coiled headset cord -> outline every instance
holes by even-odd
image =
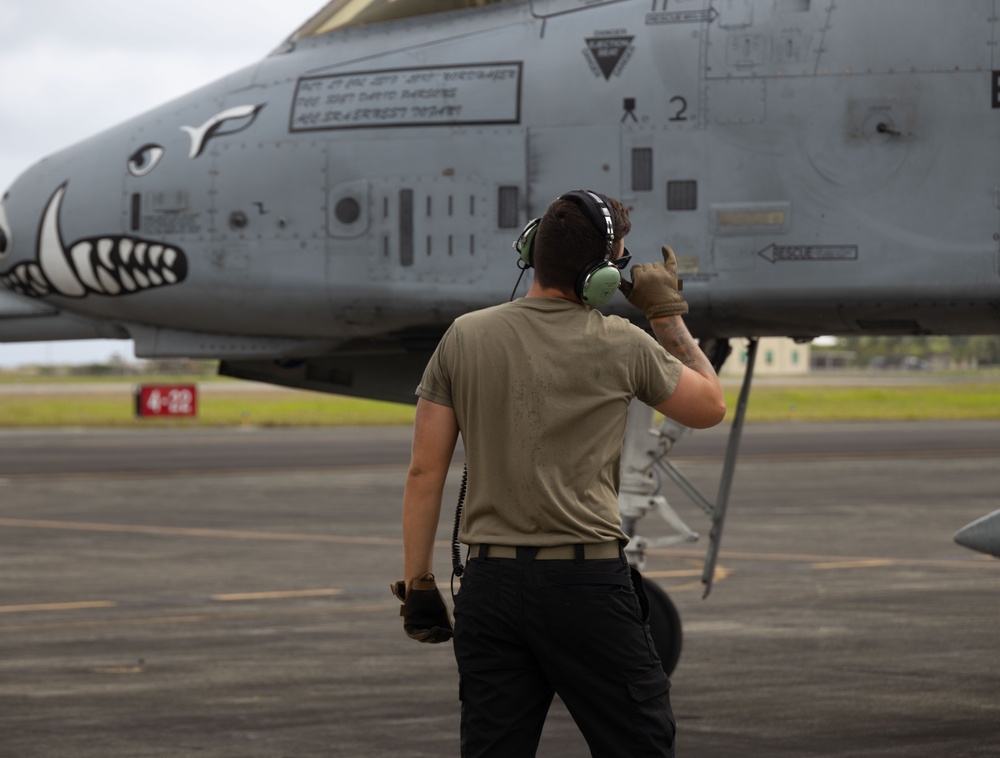
[[[468,479],[467,464],[463,468],[463,473],[457,501],[451,547],[452,553],[452,562],[453,570],[451,578],[451,590],[453,602],[455,598],[455,585],[454,581],[456,577],[461,578],[465,571],[461,561],[461,549],[459,539],[459,534],[461,521],[461,517],[467,490]]]

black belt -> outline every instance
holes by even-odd
[[[619,541],[610,542],[560,545],[555,546],[527,547],[487,544],[469,544],[469,556],[481,558],[502,558],[515,559],[530,551],[535,551],[532,560],[576,560],[615,559],[621,557],[621,547]]]

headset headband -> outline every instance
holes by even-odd
[[[563,195],[558,199],[571,201],[580,206],[598,233],[602,235],[610,248],[614,241],[615,237],[614,223],[610,208],[605,198],[595,192],[588,190],[573,190]]]

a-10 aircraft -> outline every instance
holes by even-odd
[[[648,510],[659,510],[686,540],[695,536],[657,494],[666,474],[713,518],[705,581],[711,581],[758,337],[775,335],[807,341],[820,335],[994,334],[1000,331],[1000,25],[995,0],[516,0],[333,0],[262,61],[40,161],[4,192],[0,215],[0,341],[131,338],[138,357],[218,357],[223,374],[307,389],[408,402],[431,350],[455,316],[524,294],[510,246],[524,224],[569,188],[592,188],[622,199],[631,209],[630,249],[637,261],[657,259],[663,243],[677,251],[690,312],[687,323],[719,366],[730,338],[749,338],[747,372],[716,502],[701,497],[665,457],[683,429],[668,424],[649,438],[649,413],[635,410],[626,447],[622,505],[629,529]],[[999,511],[976,524],[970,545],[1000,555]],[[622,297],[604,309],[643,322]],[[650,543],[635,536],[631,550],[637,563]]]

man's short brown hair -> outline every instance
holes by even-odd
[[[605,235],[588,216],[581,203],[563,196],[553,202],[542,217],[535,237],[533,254],[536,280],[544,287],[573,291],[582,272],[590,263],[607,258],[611,252]],[[614,229],[614,245],[628,234],[632,227],[627,210],[618,200],[595,192],[610,210]]]

